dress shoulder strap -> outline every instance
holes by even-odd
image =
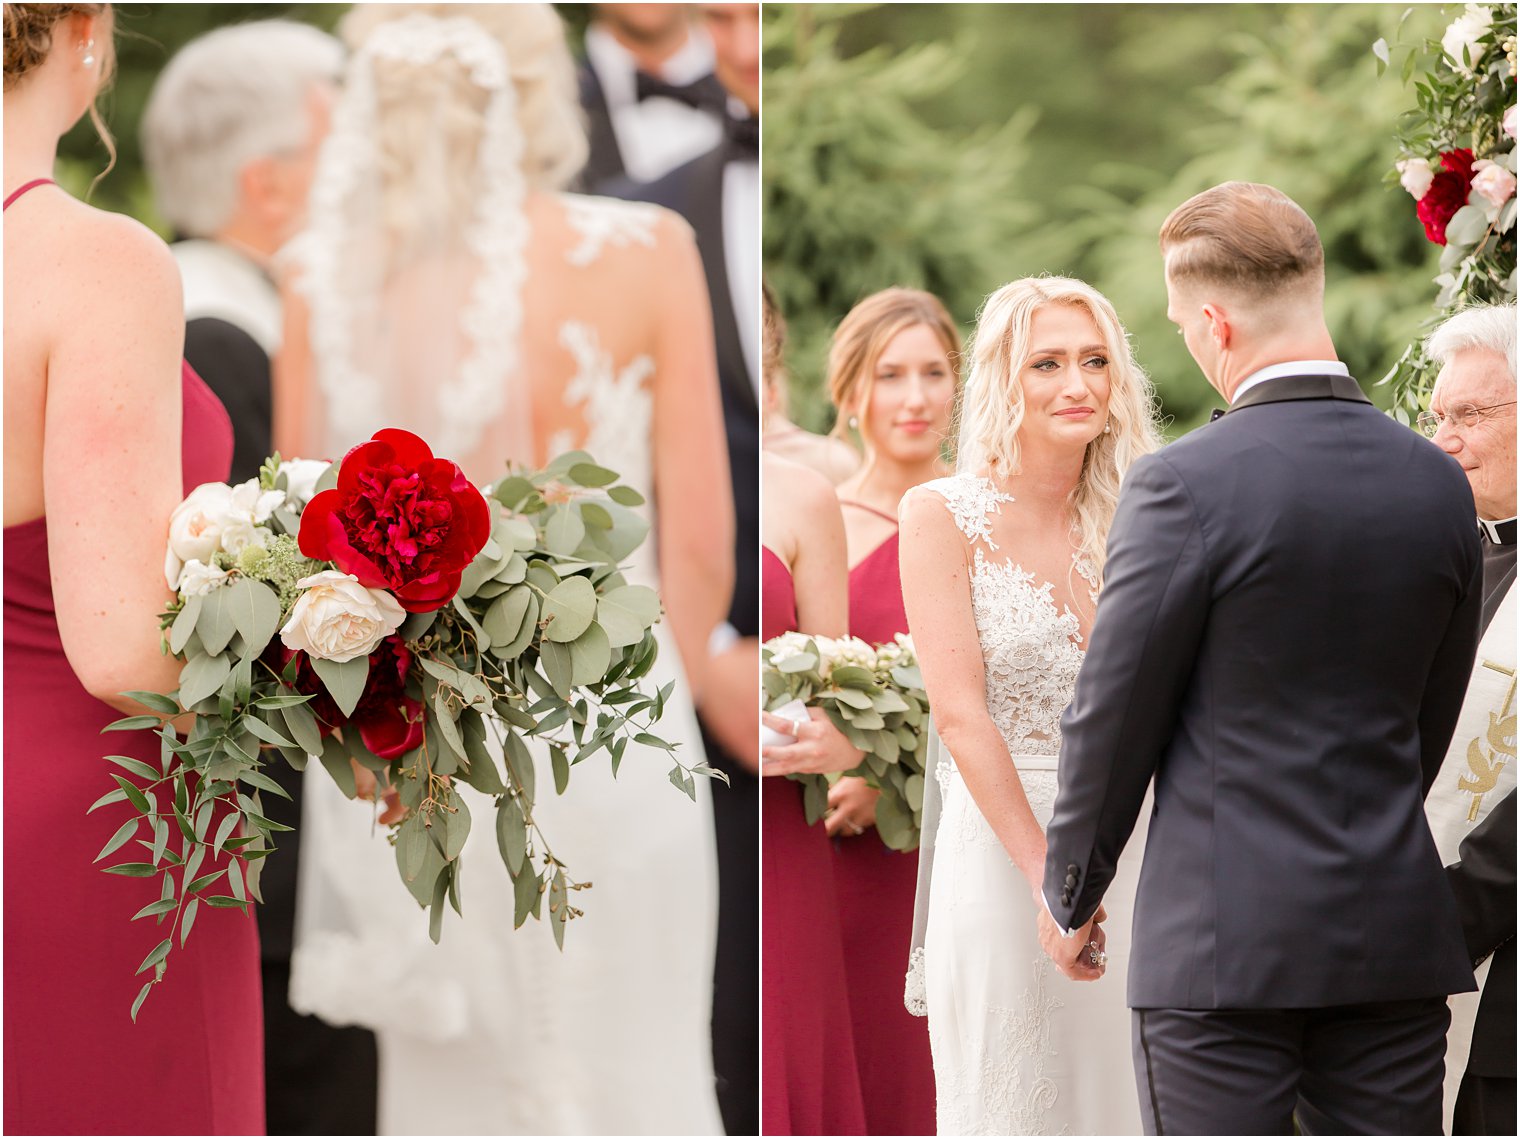
[[[9,208],[18,199],[31,190],[39,186],[56,184],[52,178],[38,178],[25,183],[16,189],[4,199],[3,207],[0,207],[0,213]]]
[[[992,551],[996,551],[998,547],[991,537],[991,520],[993,515],[998,514],[1003,503],[1013,501],[1013,496],[997,490],[990,480],[978,475],[958,474],[924,483],[917,489],[929,490],[942,498],[960,530],[971,543],[982,542]]]
[[[845,507],[850,507],[862,510],[877,516],[896,525],[898,521],[897,516],[881,510],[868,504],[852,500],[840,499],[840,506]]]

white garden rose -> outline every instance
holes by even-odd
[[[165,567],[165,576],[171,588],[178,588],[185,563],[191,561],[210,563],[214,554],[221,548],[222,530],[231,510],[233,489],[221,483],[206,483],[195,488],[171,515]]]
[[[1513,105],[1505,111],[1502,121],[1502,127],[1504,134],[1514,140],[1517,136],[1517,106]]]
[[[1515,194],[1517,182],[1515,176],[1502,166],[1488,159],[1478,159],[1473,165],[1472,194],[1480,198],[1488,204],[1490,220],[1497,217],[1497,211]]]
[[[1433,182],[1434,173],[1428,161],[1422,158],[1408,158],[1396,162],[1396,168],[1399,172],[1401,185],[1416,201],[1422,200]]]
[[[292,608],[289,620],[281,630],[281,641],[287,648],[305,652],[312,657],[341,663],[370,653],[405,621],[406,613],[390,593],[363,587],[354,575],[328,570],[301,579],[296,585],[306,590]]]
[[[197,560],[191,560],[185,563],[179,582],[179,592],[186,597],[208,594],[223,585],[230,576],[228,572]]]
[[[307,504],[314,495],[317,481],[331,464],[323,460],[292,459],[281,462],[279,472],[285,474],[287,479],[287,495],[301,505]]]
[[[1451,23],[1442,36],[1442,49],[1459,73],[1470,76],[1485,51],[1485,46],[1479,42],[1482,36],[1487,33],[1493,22],[1493,12],[1485,6],[1469,3],[1464,13]]]

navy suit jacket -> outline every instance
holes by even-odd
[[[1378,412],[1349,378],[1320,375],[1272,379],[1246,393],[1224,417],[1136,464],[1126,479],[1109,539],[1105,584],[1073,702],[1063,717],[1058,797],[1048,832],[1044,895],[1061,925],[1078,927],[1095,913],[1154,776],[1154,806],[1135,905],[1128,996],[1135,1008],[1238,1009],[1307,1008],[1437,996],[1474,988],[1457,912],[1424,815],[1423,798],[1447,751],[1476,651],[1483,573],[1471,492],[1459,465],[1419,435]]]

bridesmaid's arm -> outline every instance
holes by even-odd
[[[157,616],[173,598],[164,574],[168,521],[182,497],[182,394],[183,302],[178,269],[164,244],[147,229],[125,217],[89,212],[73,230],[77,264],[88,265],[70,289],[70,307],[51,342],[44,421],[43,486],[52,587],[60,636],[67,659],[87,691],[119,710],[141,712],[139,705],[118,695],[125,690],[170,691],[177,687],[179,664],[162,653]]]
[[[819,472],[767,455],[763,465],[766,493],[763,531],[767,545],[789,556],[799,631],[820,636],[843,637],[848,629],[848,575],[844,524],[834,488]],[[761,721],[773,730],[794,737],[795,742],[761,748],[762,774],[769,776],[803,773],[828,773],[848,770],[860,763],[861,753],[820,708],[808,708],[810,723],[797,723],[766,713]]]
[[[965,541],[942,501],[931,492],[919,490],[908,493],[901,506],[900,570],[906,612],[936,728],[980,811],[1021,873],[1036,890],[1042,879],[1045,850],[1044,835],[1031,809],[1006,744],[986,706],[984,661],[972,607]]]
[[[725,619],[734,582],[734,513],[709,302],[700,260],[690,230],[674,216],[662,219],[659,238],[659,299],[653,408],[653,497],[657,506],[661,593],[693,700],[700,702],[710,635]]]

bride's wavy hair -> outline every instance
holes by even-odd
[[[374,61],[377,143],[384,197],[384,223],[393,250],[403,258],[414,242],[429,242],[440,219],[470,220],[478,191],[489,92],[472,81],[468,68],[450,53],[423,65],[388,58]],[[351,50],[357,50],[379,26],[411,16],[469,19],[479,26],[504,51],[516,99],[517,122],[522,138],[521,172],[529,188],[558,189],[568,185],[586,162],[588,148],[575,71],[561,20],[550,4],[379,4],[356,5],[340,22],[339,33]]]
[[[970,364],[958,414],[957,470],[972,473],[990,470],[1012,473],[1020,469],[1020,433],[1025,411],[1024,393],[1018,377],[1031,349],[1031,329],[1035,313],[1048,304],[1086,310],[1099,330],[1110,362],[1109,432],[1099,434],[1086,448],[1081,475],[1070,500],[1081,553],[1102,574],[1107,534],[1112,522],[1123,477],[1136,460],[1161,446],[1154,387],[1132,354],[1128,336],[1109,300],[1086,283],[1068,277],[1038,276],[1012,281],[989,296],[981,309],[970,351]]]

